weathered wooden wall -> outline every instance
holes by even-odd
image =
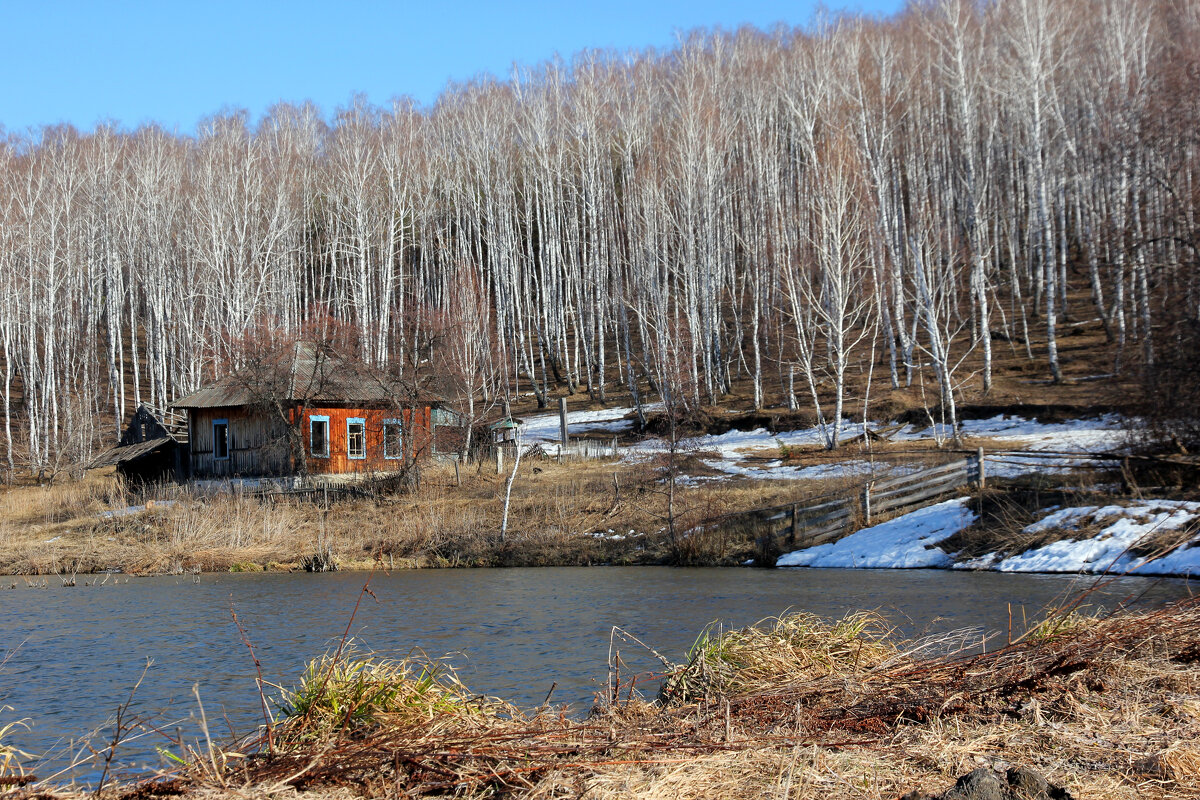
[[[287,427],[283,421],[264,412],[252,412],[243,407],[227,408],[203,408],[190,410],[189,430],[191,473],[193,477],[204,478],[287,474],[291,469]],[[229,423],[229,459],[214,460],[213,421],[225,418]]]

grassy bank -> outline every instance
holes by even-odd
[[[132,492],[110,471],[92,470],[79,481],[0,488],[0,574],[64,576],[110,570],[147,574],[211,571],[298,570],[315,560],[344,569],[622,564],[734,565],[756,556],[756,531],[730,524],[729,514],[823,498],[857,498],[870,470],[884,476],[890,463],[908,471],[961,458],[929,438],[887,442],[858,439],[833,452],[760,432],[753,447],[733,453],[714,449],[721,434],[733,430],[801,431],[809,422],[802,413],[701,412],[689,417],[687,431],[700,437],[674,456],[645,447],[630,459],[560,461],[544,455],[524,458],[514,484],[507,536],[500,536],[507,476],[488,464],[423,469],[418,487],[396,488],[326,507],[304,499],[204,493],[173,485]],[[1195,466],[1144,461],[1108,470],[1036,474],[1005,482],[989,478],[988,491],[979,499],[980,523],[950,543],[965,557],[990,552],[1010,554],[1048,541],[1026,537],[1022,530],[1052,505],[1073,502],[1117,502],[1145,497],[1192,498],[1196,494]],[[964,407],[963,412],[986,419],[1001,413],[1023,413],[1053,422],[1073,419],[1080,407],[1018,406]],[[986,431],[962,444],[999,451],[1013,447],[1011,439],[988,439]],[[905,510],[871,516],[876,524]],[[908,409],[914,425],[925,423]]]
[[[150,501],[126,490],[112,473],[90,472],[83,481],[46,487],[17,487],[0,492],[0,572],[21,575],[66,575],[116,569],[137,575],[189,571],[297,570],[316,553],[326,553],[344,570],[382,565],[386,568],[674,563],[736,564],[753,555],[752,540],[736,531],[723,529],[672,539],[671,532],[703,527],[728,512],[814,495],[836,488],[838,482],[720,481],[679,487],[671,505],[657,465],[603,461],[567,462],[528,458],[514,484],[508,536],[500,538],[505,476],[486,466],[461,470],[457,478],[450,467],[425,470],[419,489],[335,503],[328,508],[303,500],[279,500],[237,495],[202,496],[178,487],[164,487]]]
[[[984,652],[959,650],[971,637],[912,642],[895,640],[880,619],[861,613],[832,624],[797,613],[744,629],[702,634],[685,663],[664,662],[660,676],[629,675],[619,660],[610,663],[608,687],[589,717],[576,721],[553,707],[524,712],[499,699],[479,697],[424,657],[395,661],[344,648],[310,664],[299,687],[283,695],[279,720],[234,750],[193,752],[179,773],[154,784],[108,790],[114,796],[260,797],[294,793],[306,797],[714,798],[894,798],[909,792],[940,794],[964,773],[1022,767],[1081,798],[1194,798],[1200,787],[1200,607],[1193,602],[1144,613],[1089,617],[1066,609],[1030,629],[1018,642],[991,641]],[[71,796],[27,790],[13,797]]]
[[[513,490],[508,536],[500,536],[505,477],[488,470],[428,470],[419,488],[323,505],[306,500],[233,494],[201,495],[182,487],[165,487],[149,498],[128,492],[112,474],[91,473],[82,481],[61,486],[13,488],[0,493],[0,574],[60,577],[68,583],[73,575],[112,570],[133,574],[302,570],[319,557],[341,569],[670,564],[730,566],[760,557],[759,530],[735,515],[748,509],[803,503],[806,498],[858,498],[865,475],[809,480],[768,480],[731,477],[678,483],[672,500],[658,464],[615,461],[559,461],[530,458]],[[965,490],[979,521],[942,543],[945,550],[964,560],[985,554],[1014,555],[1064,538],[1079,539],[1095,533],[1087,526],[1058,529],[1032,525],[1054,509],[1075,505],[1124,505],[1156,498],[1197,499],[1195,487],[1182,485],[1130,489],[1121,485],[1119,469],[989,480],[987,491]],[[881,463],[890,455],[908,468],[954,455],[904,446],[904,451],[872,453]],[[1165,553],[1195,535],[1194,526],[1165,530],[1145,547]],[[677,468],[686,476],[704,472],[704,462],[694,454],[684,454]],[[827,454],[792,452],[781,463],[829,463]],[[909,510],[898,509],[871,518],[876,526]],[[863,460],[848,450],[837,457]]]

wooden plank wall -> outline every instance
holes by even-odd
[[[419,409],[389,410],[354,408],[301,408],[292,413],[293,424],[299,426],[306,467],[309,474],[345,474],[391,472],[401,470],[405,464],[429,459],[432,448],[432,436],[430,432],[431,409],[427,406]],[[241,408],[193,409],[191,416],[191,468],[193,477],[204,478],[287,474],[293,471],[288,431],[282,421],[272,420],[270,415]],[[404,431],[404,459],[385,459],[383,445],[383,421],[401,418]],[[329,420],[329,457],[311,457],[309,415],[327,416]],[[347,419],[364,418],[366,430],[366,458],[350,460],[347,453]],[[224,460],[213,459],[213,422],[218,419],[229,420],[229,458]]]
[[[354,408],[300,408],[295,417],[300,427],[305,450],[306,467],[310,474],[345,474],[391,472],[403,469],[406,464],[427,460],[432,452],[432,437],[430,432],[431,408],[427,406],[417,409],[389,410]],[[385,420],[401,419],[404,433],[404,459],[384,459],[383,427]],[[329,457],[312,457],[311,450],[309,417],[313,415],[329,417]],[[364,418],[366,429],[366,451],[364,459],[348,459],[347,438],[347,421],[352,418]]]
[[[191,475],[200,478],[268,475],[286,473],[290,467],[287,429],[281,420],[273,420],[266,414],[249,412],[244,407],[192,409],[189,428]],[[213,457],[213,421],[225,418],[229,423],[229,459],[217,460]]]

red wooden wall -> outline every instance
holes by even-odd
[[[430,457],[432,443],[430,406],[415,409],[389,410],[341,408],[301,408],[294,412],[293,421],[300,427],[307,470],[310,474],[338,474],[360,472],[387,472],[400,470],[413,460],[424,461]],[[402,419],[404,459],[384,459],[383,428],[385,420]],[[329,457],[313,457],[311,450],[309,419],[313,415],[329,417]],[[347,423],[350,418],[365,419],[366,454],[364,459],[348,459]]]

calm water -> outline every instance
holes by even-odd
[[[610,628],[620,625],[669,657],[681,659],[698,632],[713,620],[739,626],[794,608],[833,618],[858,609],[879,609],[910,635],[974,626],[1000,632],[1007,627],[1007,604],[1012,603],[1016,620],[1092,584],[1072,577],[913,570],[909,571],[682,569],[640,567],[425,571],[375,574],[350,633],[375,651],[402,654],[419,647],[434,657],[449,653],[464,682],[477,692],[498,695],[530,707],[540,704],[555,681],[553,700],[585,711],[604,678]],[[0,715],[0,725],[17,717],[31,717],[33,730],[16,734],[13,745],[49,757],[36,771],[42,778],[68,763],[69,752],[89,730],[111,735],[107,722],[150,663],[131,708],[167,731],[195,738],[197,706],[192,687],[197,686],[215,738],[251,731],[261,718],[253,664],[229,615],[232,604],[253,642],[268,681],[291,686],[307,661],[335,643],[345,630],[366,575],[204,575],[198,585],[189,578],[145,578],[97,587],[0,590],[0,656],[12,654],[0,674],[0,704],[14,707]],[[1092,597],[1109,608],[1121,602],[1160,603],[1189,594],[1186,582],[1122,578]],[[155,747],[168,745],[161,736],[149,734],[119,751],[118,759],[130,769],[160,764]],[[625,645],[621,653],[646,670],[655,665]],[[93,773],[85,765],[74,772],[85,780]]]

